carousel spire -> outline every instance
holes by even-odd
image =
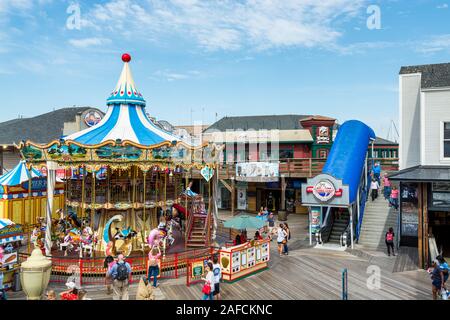
[[[129,64],[131,57],[127,52],[122,55],[122,60],[124,64],[119,80],[114,90],[111,94],[107,101],[107,105],[122,104],[131,104],[136,105],[145,106],[145,101],[141,93],[137,89],[134,82]]]

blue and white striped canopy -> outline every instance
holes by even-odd
[[[169,142],[172,143],[181,141],[181,138],[160,128],[147,117],[145,110],[145,101],[140,93],[136,88],[128,62],[124,61],[124,66],[117,85],[115,89],[107,101],[108,108],[105,117],[97,125],[65,137],[65,141],[73,141],[83,145],[97,145],[107,141],[115,141],[117,140],[133,142],[139,145],[146,146],[158,145]]]
[[[0,176],[0,185],[5,186],[14,186],[19,185],[24,182],[30,180],[30,175],[29,171],[26,166],[26,161],[20,161],[18,165],[12,170],[4,175]],[[31,178],[41,177],[43,175],[36,169],[32,167],[31,174]]]
[[[10,225],[14,225],[14,221],[13,223],[11,220],[4,218],[6,219],[0,219],[0,229],[4,228]]]

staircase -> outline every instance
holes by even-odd
[[[192,220],[192,224],[189,231],[188,230],[188,235],[186,241],[186,247],[195,248],[204,247],[208,245],[208,238],[206,225],[208,216],[203,214],[194,214]]]
[[[340,244],[340,239],[342,234],[348,226],[350,218],[348,210],[344,212],[342,212],[339,218],[340,219],[335,219],[332,228],[329,239],[328,243],[333,243]]]
[[[365,249],[377,251],[386,251],[385,238],[385,234],[391,226],[394,230],[396,238],[397,236],[397,224],[398,214],[394,209],[389,207],[388,201],[384,199],[382,192],[380,192],[378,197],[373,203],[370,197],[366,204],[361,230],[360,237],[358,243],[360,245]],[[397,238],[393,240],[396,242]]]

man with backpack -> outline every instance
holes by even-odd
[[[123,254],[119,254],[117,263],[112,267],[111,272],[111,276],[113,280],[113,288],[115,295],[113,300],[129,300],[129,296],[128,292],[129,286],[129,279],[131,275],[131,268],[130,263],[126,262]]]
[[[392,255],[395,256],[394,249],[394,239],[395,233],[394,235],[393,229],[391,226],[385,236],[385,241],[387,246],[388,256],[390,256],[390,249],[392,249]]]

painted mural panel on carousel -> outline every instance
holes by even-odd
[[[69,160],[67,161],[74,160],[87,160],[87,149],[72,144],[64,145],[60,145],[56,143],[51,146],[51,147],[47,149],[48,158],[52,160]]]
[[[21,151],[26,160],[32,160],[37,161],[41,160],[44,160],[43,156],[43,152],[39,149],[35,147],[30,145],[31,146],[24,146]]]
[[[108,145],[99,148],[95,152],[99,159],[107,160],[140,160],[143,154],[143,150],[137,148],[132,146]]]

